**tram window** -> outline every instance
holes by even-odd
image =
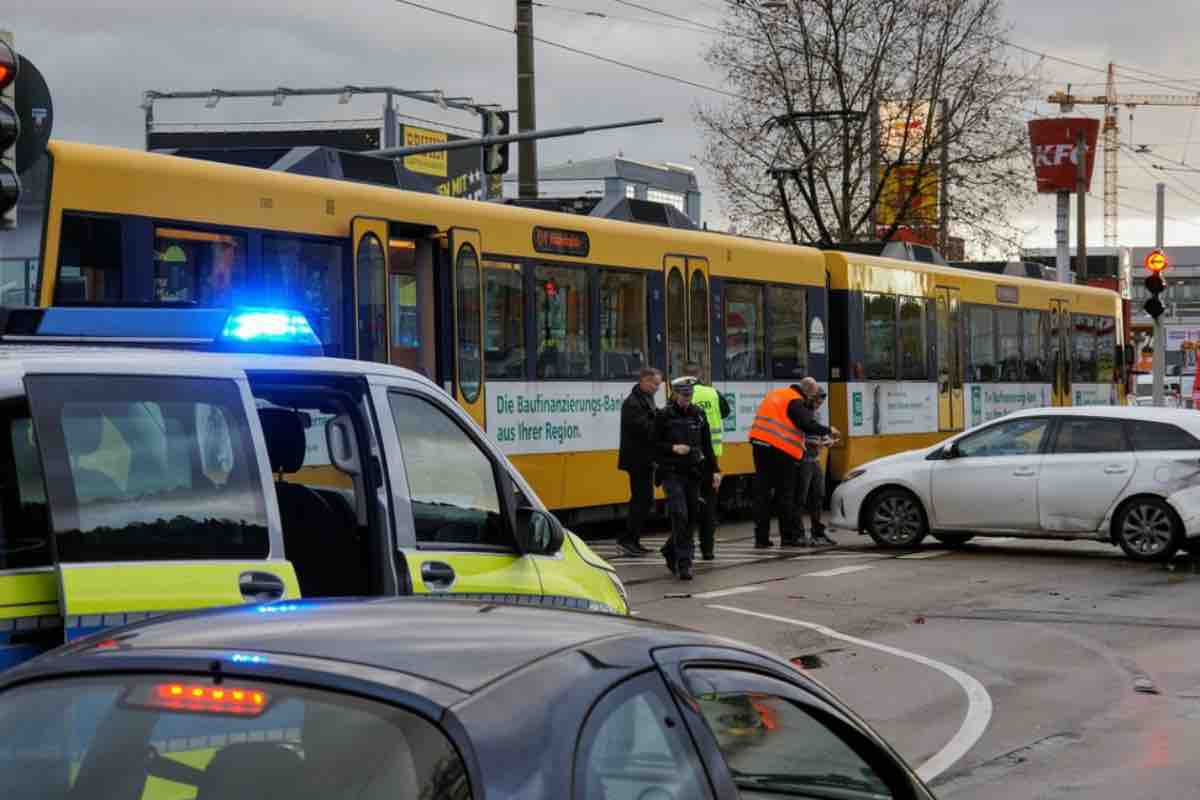
[[[304,313],[324,345],[336,347],[343,334],[342,279],[343,249],[339,244],[291,237],[265,236],[263,240],[263,268],[265,289],[269,304],[298,309]]]
[[[865,294],[864,299],[864,309],[866,336],[866,379],[871,380],[896,380],[897,304],[897,297],[893,295]]]
[[[765,366],[765,336],[763,287],[750,284],[728,283],[725,290],[724,311],[726,355],[725,360],[725,378],[731,380],[761,379],[766,377]]]
[[[1071,314],[1072,367],[1071,379],[1073,383],[1098,383],[1097,346],[1095,319],[1089,315]]]
[[[1023,311],[1024,381],[1043,383],[1052,381],[1052,368],[1047,351],[1050,340],[1050,315],[1043,311]]]
[[[1016,309],[1000,308],[995,310],[997,325],[998,347],[998,380],[1015,382],[1021,380],[1021,343],[1020,312]]]
[[[767,291],[767,300],[770,311],[771,325],[770,347],[771,351],[771,377],[778,379],[792,379],[807,376],[806,305],[806,290],[798,287],[768,286]]]
[[[968,330],[969,382],[975,383],[996,381],[998,377],[998,370],[996,360],[994,313],[991,307],[974,306],[967,309]]]
[[[101,303],[122,299],[122,244],[121,223],[117,219],[94,217],[65,213],[62,222],[59,267],[54,294],[54,303]]]
[[[488,379],[519,379],[525,376],[524,285],[520,264],[488,266],[484,271],[485,291],[485,354],[486,374]]]
[[[590,376],[589,307],[589,276],[585,269],[539,266],[535,270],[535,319],[538,349],[536,374],[538,378],[581,378]]]
[[[235,291],[245,285],[246,247],[245,236],[198,230],[167,228],[155,229],[154,266],[154,300],[161,302],[184,302],[210,306],[232,305],[236,300]]]
[[[667,323],[667,374],[671,376],[681,374],[687,360],[686,347],[686,291],[681,269],[673,266],[669,271],[667,282],[666,303]]]
[[[709,362],[708,355],[709,323],[708,284],[705,274],[697,269],[691,274],[689,292],[689,329],[688,360],[700,364],[705,369]],[[688,264],[704,263],[690,260]]]
[[[474,248],[467,243],[458,249],[455,280],[457,299],[458,355],[457,370],[459,388],[466,403],[474,403],[479,399],[482,379],[482,368],[480,288],[480,274],[478,257]]]
[[[1111,383],[1115,378],[1116,362],[1116,330],[1114,318],[1098,316],[1093,318],[1096,337],[1097,382],[1104,383]]]
[[[641,274],[605,270],[600,272],[600,329],[601,369],[603,378],[634,378],[645,363],[646,339],[646,326],[645,277]]]
[[[899,328],[900,338],[901,380],[925,380],[927,376],[925,318],[925,302],[922,298],[908,297],[900,297],[900,317]]]

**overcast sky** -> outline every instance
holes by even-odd
[[[228,0],[8,0],[0,26],[15,30],[19,47],[44,73],[55,99],[56,137],[132,147],[143,145],[143,117],[139,105],[143,90],[298,87],[374,83],[472,96],[479,101],[515,106],[515,38],[507,33],[440,16],[391,0],[258,0],[253,4]],[[621,153],[630,158],[697,164],[701,143],[691,115],[697,104],[721,104],[723,96],[539,44],[536,51],[538,128],[664,115],[666,124],[541,143],[541,165]],[[1173,94],[1200,92],[1200,66],[1192,56],[1200,21],[1175,0],[1144,0],[1135,4],[1110,0],[1010,0],[1006,8],[1014,44],[1099,68],[1114,60],[1120,65],[1119,92]],[[1154,181],[1167,180],[1167,244],[1200,244],[1200,172],[1155,170],[1182,161],[1200,170],[1200,129],[1194,109],[1140,108],[1130,126],[1128,110],[1122,110],[1122,141],[1148,146],[1152,155],[1121,155],[1121,243],[1138,246],[1153,243]],[[535,10],[537,36],[715,87],[723,82],[705,66],[702,55],[714,34],[613,0],[547,0]],[[224,101],[213,111],[196,102],[162,103],[156,110],[159,121],[189,123],[363,119],[380,116],[379,102],[363,98],[343,106],[333,99],[291,100],[276,109],[268,100]],[[512,30],[513,0],[421,0],[424,4]],[[722,0],[636,0],[637,4],[707,26],[720,26]],[[1103,74],[1045,59],[1040,66],[1045,93],[1071,81],[1079,92],[1103,93]],[[1032,205],[1022,222],[1029,246],[1053,246],[1053,200]],[[423,103],[402,101],[400,113],[440,123],[475,127],[476,118]],[[1098,162],[1089,209],[1089,241],[1103,244],[1101,166]],[[724,227],[717,190],[703,170],[699,173],[708,224]],[[1163,75],[1156,83],[1134,83],[1135,69]],[[1014,62],[1036,67],[1037,56],[1013,49]],[[1031,100],[1030,108],[1050,116],[1058,110]]]

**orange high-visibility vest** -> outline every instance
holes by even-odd
[[[766,396],[758,408],[749,436],[750,440],[764,443],[782,451],[798,461],[803,459],[805,448],[805,435],[792,422],[788,416],[787,409],[792,400],[801,399],[800,393],[790,387],[773,389]]]

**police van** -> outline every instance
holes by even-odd
[[[628,613],[625,591],[612,568],[557,522],[501,453],[440,387],[411,371],[386,365],[320,357],[320,343],[302,315],[286,311],[247,309],[61,307],[0,310],[0,669],[91,631],[177,610],[255,602],[268,614],[300,598],[424,593]]]

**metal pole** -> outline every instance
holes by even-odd
[[[479,168],[480,182],[480,199],[485,202],[489,201],[489,189],[490,177],[487,171],[487,147],[481,147],[479,151],[480,155],[480,164]],[[482,137],[486,139],[490,133],[488,112],[485,111],[480,114],[480,118]]]
[[[949,125],[948,121],[949,111],[948,99],[941,100],[939,131],[940,141],[940,167],[939,174],[940,187],[939,247],[940,251],[945,254],[948,242],[948,225],[949,213],[948,197]]]
[[[1161,315],[1154,319],[1153,332],[1153,405],[1158,406],[1164,405],[1164,394],[1166,351],[1166,337]],[[1156,188],[1156,249],[1162,249],[1164,245],[1165,195],[1165,183],[1157,183]]]
[[[143,105],[145,121],[144,122],[145,142],[144,146],[146,151],[150,151],[150,139],[154,123],[153,110],[154,99],[148,93],[145,97]]]
[[[871,204],[869,218],[870,229],[869,240],[874,240],[878,237],[877,212],[878,207],[877,196],[879,188],[881,165],[880,153],[881,141],[878,100],[873,98],[868,111],[870,115],[869,121],[870,137],[870,173],[869,177],[870,197]]]
[[[1086,162],[1087,158],[1085,133],[1081,129],[1076,136],[1076,180],[1077,214],[1077,258],[1076,267],[1077,281],[1086,286],[1088,277],[1087,257],[1086,222],[1086,203],[1087,185]]]
[[[1056,256],[1057,280],[1062,283],[1071,283],[1070,268],[1069,239],[1070,213],[1070,191],[1058,191],[1057,196],[1056,223],[1056,243],[1057,247]]]
[[[518,103],[518,132],[536,130],[535,73],[533,31],[533,0],[516,0],[517,75]],[[519,167],[518,171],[519,195],[520,199],[536,199],[538,195],[537,145],[535,141],[521,141],[519,148]]]
[[[383,114],[384,123],[383,146],[388,148],[397,146],[397,122],[393,100],[393,94],[389,92],[385,94],[385,102]]]

